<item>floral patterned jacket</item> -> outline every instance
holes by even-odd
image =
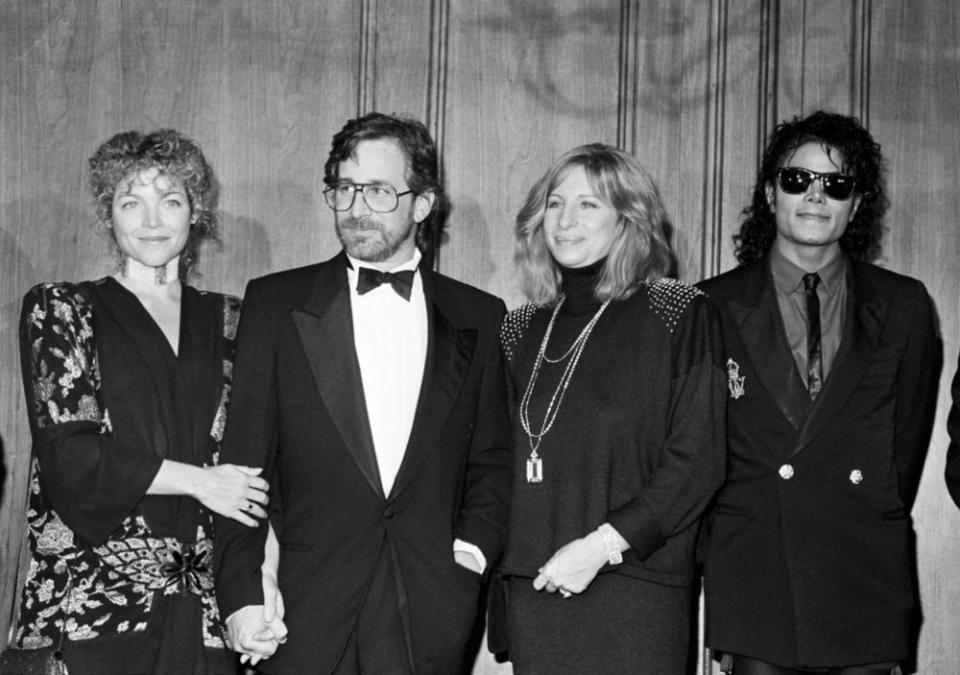
[[[113,434],[109,412],[100,402],[100,369],[94,333],[94,319],[91,286],[99,281],[78,284],[61,283],[36,285],[24,298],[21,326],[21,354],[34,449],[31,465],[27,515],[30,558],[15,643],[20,648],[40,648],[56,643],[63,631],[63,616],[67,616],[65,637],[70,640],[85,640],[102,636],[147,630],[156,595],[192,592],[200,597],[203,610],[203,636],[205,647],[222,647],[224,642],[209,569],[212,555],[211,524],[209,516],[200,520],[195,543],[184,544],[172,538],[155,536],[143,515],[131,514],[99,545],[84,544],[46,499],[36,450],[37,436],[55,425],[95,426],[103,436]],[[232,378],[233,349],[241,302],[232,296],[219,296],[222,300],[223,379],[220,400],[210,431],[213,449],[220,446]],[[216,451],[208,463],[217,463]]]

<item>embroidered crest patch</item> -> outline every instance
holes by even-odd
[[[726,364],[728,379],[728,388],[731,399],[738,399],[744,395],[744,388],[745,376],[740,376],[739,371],[739,364],[729,357]]]

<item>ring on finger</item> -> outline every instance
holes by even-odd
[[[572,596],[572,592],[564,588],[558,588],[559,591],[564,599],[568,599]]]

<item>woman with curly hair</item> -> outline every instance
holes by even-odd
[[[27,518],[31,559],[14,642],[19,651],[59,647],[72,675],[84,673],[233,673],[236,665],[224,642],[211,579],[211,513],[216,512],[251,526],[266,515],[267,485],[254,468],[218,464],[218,450],[230,388],[233,345],[240,306],[238,298],[196,290],[185,283],[200,241],[215,234],[216,218],[212,206],[213,174],[197,144],[169,128],[144,135],[135,131],[119,133],[100,146],[90,160],[91,184],[100,220],[109,232],[119,260],[115,273],[94,281],[39,284],[28,292],[23,302],[20,339],[23,377],[33,443]]]

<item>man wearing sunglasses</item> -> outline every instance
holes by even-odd
[[[821,111],[780,124],[769,139],[746,218],[734,240],[740,267],[700,284],[721,312],[727,356],[728,386],[728,474],[710,515],[704,575],[707,604],[707,644],[722,656],[722,667],[739,675],[780,675],[802,673],[857,675],[891,673],[910,655],[919,602],[914,589],[911,510],[919,480],[933,419],[940,359],[932,305],[922,283],[870,264],[880,252],[881,217],[886,207],[881,178],[880,147],[855,118]]]
[[[510,484],[509,428],[504,372],[497,335],[506,308],[501,300],[432,271],[425,259],[437,237],[432,222],[441,191],[436,147],[423,124],[408,117],[372,113],[348,122],[335,136],[325,167],[325,195],[343,251],[329,261],[252,280],[247,287],[239,330],[235,378],[221,460],[262,466],[271,486],[271,520],[279,541],[279,569],[267,562],[266,577],[279,580],[289,632],[285,644],[269,620],[270,589],[260,583],[267,529],[235,528],[220,518],[216,531],[219,602],[235,648],[256,660],[270,656],[262,672],[409,675],[413,673],[459,673],[470,669],[482,626],[481,599],[485,567],[498,557],[504,542]]]

